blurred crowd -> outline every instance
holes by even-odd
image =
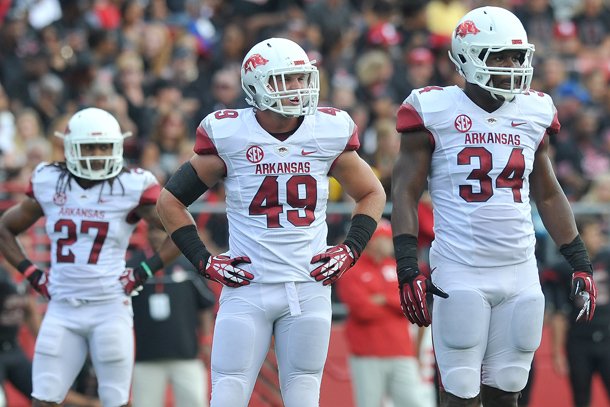
[[[396,109],[412,89],[428,85],[444,86],[463,82],[446,56],[455,22],[470,9],[482,5],[498,5],[512,10],[523,22],[536,49],[533,88],[553,95],[563,127],[554,144],[556,172],[571,201],[610,201],[606,179],[610,177],[610,42],[610,10],[603,0],[469,0],[409,0],[269,0],[265,1],[231,0],[4,0],[0,6],[0,175],[6,194],[26,183],[32,169],[40,160],[62,160],[61,144],[53,132],[64,129],[68,116],[83,106],[95,106],[111,111],[134,136],[126,144],[127,162],[152,170],[162,182],[191,154],[196,126],[205,115],[217,109],[245,107],[238,71],[245,52],[256,42],[270,36],[287,37],[299,43],[316,61],[321,73],[321,106],[329,105],[349,111],[360,128],[362,146],[360,153],[375,169],[389,192],[390,174],[400,141],[394,125]],[[332,198],[343,200],[340,190]]]

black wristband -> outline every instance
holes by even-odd
[[[22,274],[30,267],[34,264],[30,261],[31,260],[25,259],[19,263],[16,268]]]
[[[377,222],[370,216],[363,214],[357,214],[351,219],[351,224],[343,244],[348,245],[355,255],[358,258],[369,241],[377,226]]]
[[[593,272],[590,260],[584,243],[578,234],[571,243],[560,246],[560,252],[568,262],[574,271],[581,271],[591,273]]]
[[[419,271],[417,252],[417,237],[409,234],[402,234],[393,237],[394,249],[397,266],[397,271],[399,283],[402,284],[415,273]]]
[[[153,254],[155,255],[139,263],[142,268],[146,273],[146,278],[152,277],[155,272],[163,267],[163,262],[158,253]]]
[[[187,162],[180,166],[167,182],[164,188],[171,193],[184,205],[188,207],[204,193],[208,190],[207,185],[201,181],[191,163],[187,161]]]
[[[197,270],[202,270],[205,266],[210,255],[209,251],[208,251],[198,235],[196,226],[191,224],[182,227],[178,229],[171,234],[171,238],[187,259],[195,266]]]

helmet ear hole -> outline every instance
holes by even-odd
[[[462,63],[466,63],[467,60],[466,59],[464,55],[462,54],[458,54],[458,57]]]

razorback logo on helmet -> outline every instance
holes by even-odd
[[[467,20],[463,22],[456,28],[455,34],[456,36],[460,36],[462,38],[469,34],[475,35],[480,32],[480,31],[472,20]]]
[[[250,72],[258,66],[264,65],[268,63],[269,61],[259,54],[254,54],[248,58],[244,63],[243,68],[244,68],[244,72]]]

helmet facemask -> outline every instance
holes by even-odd
[[[317,107],[319,94],[319,77],[317,69],[314,69],[305,74],[305,78],[306,87],[299,89],[290,89],[286,90],[286,75],[295,74],[291,72],[277,72],[274,70],[268,72],[268,82],[266,94],[260,98],[260,105],[268,109],[286,116],[297,116],[310,115],[314,113]],[[297,75],[304,72],[298,72]]]
[[[92,143],[88,141],[68,141],[64,139],[64,146],[68,170],[77,177],[89,180],[104,180],[114,177],[119,174],[123,166],[123,142],[99,139]],[[85,155],[83,145],[97,145],[108,144],[110,147],[108,155]]]

